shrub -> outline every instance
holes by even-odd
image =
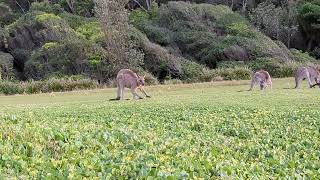
[[[241,61],[220,61],[219,63],[218,61],[217,68],[230,68],[241,67],[245,66],[245,62]]]
[[[292,77],[297,68],[302,65],[301,63],[291,62],[285,63],[281,63],[277,60],[272,58],[259,58],[258,60],[253,62],[249,63],[249,65],[254,71],[262,69],[268,71],[272,77],[278,77],[276,78],[287,77]]]
[[[135,24],[133,25],[138,25],[142,22],[149,20],[151,16],[150,15],[149,13],[141,9],[136,9],[138,10],[133,10],[130,14],[129,19],[130,23]]]
[[[19,94],[20,94],[24,93],[24,89],[22,87],[20,83],[17,83],[5,81],[0,81],[0,93],[8,95]]]
[[[214,70],[206,69],[208,68],[204,68],[203,67],[202,72],[199,78],[198,78],[200,82],[209,82],[213,81],[214,77],[218,76],[217,75],[215,71]]]
[[[251,28],[246,24],[242,22],[240,23],[232,23],[232,24],[227,26],[227,30],[228,30],[230,34],[238,36],[254,38],[255,34],[253,30],[249,29]]]
[[[314,58],[310,56],[307,52],[303,52],[300,50],[292,49],[291,51],[293,55],[296,62],[307,63],[317,63],[318,61]]]
[[[146,34],[150,40],[163,46],[169,45],[172,41],[172,36],[173,36],[172,32],[168,29],[163,27],[160,27],[156,25],[152,25],[150,21],[146,21],[148,22],[141,23],[140,26],[140,30]]]
[[[82,25],[76,29],[77,34],[89,41],[94,42],[98,42],[98,41],[102,42],[104,35],[103,33],[100,25],[99,22],[90,22],[83,25]]]
[[[58,46],[58,43],[56,42],[47,42],[49,43],[45,43],[42,47],[44,49],[48,50],[54,48]]]
[[[247,24],[247,25],[249,24],[245,18],[239,14],[237,13],[235,13],[231,11],[229,11],[229,12],[221,14],[217,20],[217,25],[221,27],[226,27],[235,23],[243,24]],[[226,8],[230,9],[227,7],[226,7]]]
[[[9,6],[8,6],[0,1],[0,13],[1,11],[0,18],[0,28],[3,25],[7,25],[13,22],[17,17],[17,15],[13,13]]]
[[[94,6],[94,1],[90,0],[74,0],[72,1],[73,5],[71,10],[68,4],[67,0],[59,0],[59,4],[66,10],[71,13],[76,14],[82,16],[89,17],[93,16]]]
[[[50,13],[43,13],[38,15],[37,14],[36,18],[35,18],[37,22],[42,23],[46,23],[48,21],[60,21],[61,19],[62,18],[54,14]]]
[[[183,81],[190,82],[195,82],[199,81],[199,77],[200,78],[202,74],[202,70],[204,69],[204,66],[200,65],[200,64],[190,61],[187,60],[182,63],[182,68],[183,74],[181,78]]]
[[[47,1],[42,1],[44,2],[33,2],[31,5],[31,6],[30,10],[33,11],[40,11],[48,13],[58,14],[63,12],[63,10],[59,4],[51,4]]]
[[[171,85],[174,84],[172,85],[178,84],[182,84],[183,82],[179,79],[166,79],[168,80],[164,80],[163,84],[167,85]]]
[[[71,28],[75,30],[81,26],[82,26],[88,23],[95,22],[96,22],[96,19],[94,18],[88,18],[76,15],[69,13],[64,12],[64,13],[59,14],[59,18],[60,17],[66,21],[69,25]]]
[[[156,77],[155,78],[152,74],[148,73],[145,73],[145,81],[146,85],[155,85],[159,84],[159,83]]]
[[[215,76],[216,77],[220,76],[221,77],[225,80],[247,80],[251,78],[252,71],[249,68],[245,67],[236,67],[234,68],[225,68],[217,69],[213,70],[216,71]]]
[[[32,12],[29,12],[19,17],[17,20],[10,24],[6,26],[6,27],[8,31],[9,32],[13,32],[17,27],[24,26],[29,26],[34,24],[35,22],[35,17],[38,15],[43,14],[43,12],[34,11],[30,11]]]
[[[150,40],[166,46],[170,46],[171,49],[178,49],[177,53],[181,54],[186,58],[194,60],[211,68],[216,68],[220,60],[224,59],[224,50],[233,46],[237,46],[246,50],[250,60],[254,60],[261,57],[269,57],[276,58],[283,62],[290,60],[290,55],[272,40],[254,29],[245,18],[241,17],[238,13],[234,13],[228,6],[217,6],[205,4],[193,4],[181,2],[171,2],[162,6],[158,11],[157,18],[145,20],[138,28],[146,34]]]
[[[95,81],[88,79],[78,79],[74,80],[75,77],[67,77],[65,78],[58,79],[54,78],[51,78],[47,80],[43,81],[33,81],[33,80],[25,82],[20,83],[7,81],[0,81],[0,93],[3,94],[9,95],[26,93],[29,94],[52,92],[56,92],[69,91],[80,89],[93,89],[98,87],[98,85]]]
[[[60,42],[50,42],[45,44],[40,48],[34,51],[31,56],[29,61],[26,62],[25,67],[25,76],[29,79],[39,80],[56,73],[67,75],[86,74],[90,74],[90,72],[88,60],[88,56],[94,52],[94,48],[88,41],[82,40],[73,39],[73,41],[68,40]]]
[[[14,59],[11,55],[6,53],[2,53],[0,49],[0,80],[3,79],[10,79],[14,77],[14,72],[13,63]]]
[[[28,94],[34,94],[43,92],[47,92],[49,91],[43,88],[45,83],[41,81],[30,81],[25,83],[24,84],[24,92]]]
[[[288,64],[284,64],[278,69],[277,70],[273,76],[279,78],[290,77],[294,76],[295,73],[297,69],[300,65],[296,63],[286,63]]]
[[[320,58],[320,47],[317,47],[312,51],[311,55],[315,58],[319,60]]]

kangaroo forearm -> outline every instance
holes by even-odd
[[[150,97],[144,89],[140,90],[147,96],[145,97]]]

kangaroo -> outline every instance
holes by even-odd
[[[251,87],[250,87],[249,91],[253,90],[254,86],[259,83],[260,83],[260,90],[264,90],[267,86],[269,86],[271,90],[272,88],[272,80],[270,75],[267,71],[262,70],[255,72],[252,77],[251,83]]]
[[[150,98],[150,97],[146,92],[144,89],[145,82],[144,79],[144,75],[143,77],[139,76],[135,73],[129,69],[121,69],[118,73],[116,78],[117,84],[117,97],[114,99],[109,99],[112,100],[123,100],[124,94],[124,88],[130,88],[133,96],[133,99],[137,98],[139,99],[143,99],[142,97],[137,94],[136,90],[139,89],[143,94],[144,92],[145,96]]]
[[[319,86],[320,89],[320,83],[316,83],[312,85],[311,88],[316,87],[314,86]]]
[[[315,85],[319,85],[320,88],[319,82],[320,84],[320,75],[319,70],[314,67],[308,66],[310,67],[301,67],[297,69],[295,76],[295,88],[299,88],[301,81],[306,79],[310,88],[314,87]],[[312,80],[314,80],[316,84],[312,85]]]

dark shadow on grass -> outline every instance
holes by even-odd
[[[115,99],[109,99],[109,101],[120,101],[120,99],[119,99],[113,98]],[[131,100],[129,99],[123,99],[126,100]]]
[[[249,92],[251,90],[238,90],[240,91],[236,91],[239,92]]]

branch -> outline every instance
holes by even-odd
[[[147,11],[137,0],[133,0],[133,2],[134,2],[142,9],[147,12]]]
[[[74,13],[74,11],[73,4],[74,3],[70,2],[70,0],[66,0],[67,4],[70,9],[72,13],[73,15]]]
[[[15,0],[15,3],[19,6],[23,13],[25,13],[24,9],[22,7],[17,1],[18,0]]]

